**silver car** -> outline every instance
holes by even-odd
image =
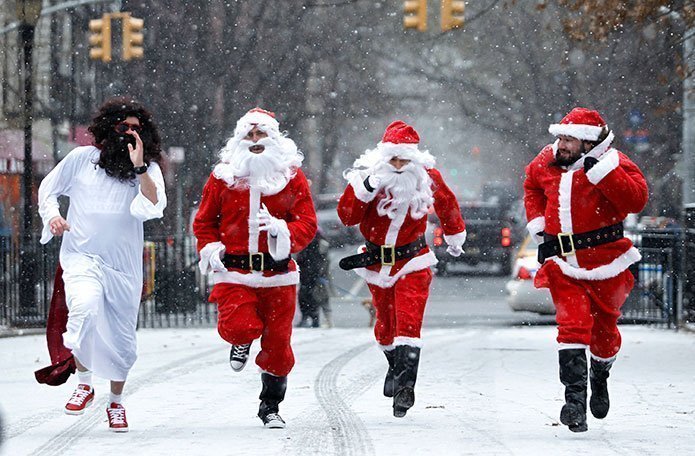
[[[555,308],[551,298],[551,294],[547,288],[539,289],[534,287],[533,280],[537,272],[541,265],[537,262],[537,243],[528,235],[521,244],[512,266],[512,273],[510,279],[506,284],[506,290],[508,294],[507,301],[510,307],[516,311],[527,311],[545,315],[551,315],[555,314]]]

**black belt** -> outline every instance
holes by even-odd
[[[411,243],[397,247],[393,245],[378,245],[366,240],[366,252],[346,257],[340,260],[339,265],[341,269],[346,270],[369,266],[381,263],[383,265],[394,265],[396,261],[414,257],[421,250],[427,245],[424,237],[420,237],[415,241]]]
[[[259,271],[287,272],[291,258],[283,259],[285,260],[275,261],[269,253],[250,253],[245,255],[237,255],[225,254],[222,261],[225,267],[230,268],[234,268],[246,270]]]
[[[624,237],[623,226],[622,222],[592,231],[574,234],[570,233],[560,233],[556,235],[552,235],[544,234],[545,241],[538,246],[538,260],[541,264],[548,258],[555,256],[567,256],[574,255],[576,250],[580,250],[616,241]]]

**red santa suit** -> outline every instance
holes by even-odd
[[[223,339],[234,345],[248,344],[261,336],[261,350],[256,359],[257,365],[264,371],[277,376],[287,376],[295,363],[290,341],[296,301],[296,285],[299,281],[299,272],[295,260],[290,260],[285,271],[260,271],[221,265],[223,255],[246,256],[259,253],[269,254],[273,260],[281,261],[306,247],[313,238],[317,228],[316,217],[307,179],[299,168],[301,156],[293,142],[279,133],[278,123],[268,112],[256,109],[249,112],[238,122],[235,135],[221,152],[221,160],[207,181],[193,227],[198,243],[201,270],[212,273],[213,288],[208,301],[218,303],[218,331]],[[244,174],[250,172],[233,159],[235,153],[245,148],[238,145],[254,126],[269,134],[264,150],[259,156],[276,152],[271,161],[279,162],[276,171],[261,180]],[[278,228],[276,236],[270,236],[259,220],[259,214],[265,211]]]
[[[553,236],[563,233],[584,233],[621,223],[629,213],[638,213],[644,208],[648,197],[647,184],[639,168],[624,154],[610,146],[614,136],[611,131],[606,138],[572,165],[560,167],[554,163],[559,141],[545,147],[526,168],[525,201],[529,232],[536,237],[541,232]],[[557,339],[562,348],[589,346],[593,357],[606,360],[613,358],[619,351],[621,339],[617,326],[620,310],[633,285],[633,277],[628,267],[642,258],[628,238],[624,237],[617,240],[588,248],[576,250],[575,254],[547,258],[534,279],[536,287],[549,288],[557,310],[556,317],[559,331]],[[550,133],[596,142],[606,124],[595,111],[576,108],[558,124],[550,125]],[[586,172],[585,160],[599,160]]]
[[[465,226],[456,197],[445,183],[439,171],[433,168],[435,159],[426,151],[420,151],[417,147],[419,139],[415,130],[398,120],[388,127],[381,142],[374,151],[369,151],[355,162],[356,169],[349,170],[346,174],[349,183],[340,199],[337,210],[341,221],[348,226],[359,224],[360,231],[367,241],[380,246],[402,246],[413,242],[424,236],[427,225],[427,212],[432,206],[440,219],[445,236],[453,254],[460,254],[466,235]],[[399,345],[420,346],[420,331],[432,276],[430,267],[438,262],[429,246],[425,245],[414,257],[397,260],[391,265],[380,263],[354,270],[368,282],[376,312],[375,336],[384,351],[388,351]],[[421,167],[422,186],[428,186],[430,190],[419,202],[408,199],[386,213],[379,203],[388,199],[387,191],[369,188],[365,180],[376,166],[387,163],[394,156],[411,160],[410,166]],[[357,169],[372,165],[372,169]]]

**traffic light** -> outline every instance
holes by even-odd
[[[141,59],[144,55],[144,50],[143,46],[144,38],[142,31],[144,24],[144,20],[143,19],[131,17],[130,13],[123,13],[122,20],[123,33],[122,40],[122,57],[124,61],[129,61],[133,59]]]
[[[89,53],[89,57],[94,60],[100,60],[103,62],[110,62],[112,58],[111,39],[111,18],[109,14],[104,14],[101,19],[89,20],[89,29],[91,33],[89,39],[89,43],[91,47]]]
[[[441,0],[441,29],[446,32],[454,28],[462,27],[464,23],[464,17],[463,17],[465,6],[465,2],[461,0]]]
[[[406,14],[404,18],[404,29],[416,29],[421,32],[427,31],[427,0],[406,0],[404,3],[404,10]]]

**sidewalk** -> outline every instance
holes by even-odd
[[[214,329],[174,329],[140,330],[139,337],[140,355],[126,387],[125,400],[131,431],[120,436],[107,431],[104,411],[108,388],[107,381],[96,379],[97,400],[84,416],[67,416],[61,411],[76,382],[74,378],[60,388],[36,384],[32,371],[49,363],[43,335],[0,339],[0,362],[3,367],[0,401],[5,429],[5,441],[1,455],[187,455],[191,454],[248,455],[323,455],[327,454],[384,455],[442,454],[669,455],[692,454],[695,443],[695,362],[695,334],[633,326],[622,327],[624,347],[610,377],[611,413],[602,421],[589,417],[589,432],[574,435],[558,422],[563,390],[557,378],[557,358],[553,327],[540,326],[519,328],[450,328],[426,330],[415,405],[403,420],[392,417],[390,400],[381,395],[386,362],[368,329],[297,329],[293,337],[297,363],[290,377],[287,398],[280,410],[288,425],[286,430],[266,430],[256,416],[261,377],[252,360],[242,373],[233,373],[228,365],[228,346],[219,339]],[[254,343],[252,357],[260,347]]]

